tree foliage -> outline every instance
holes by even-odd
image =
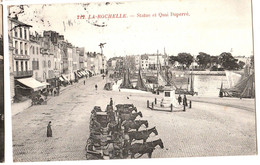
[[[239,69],[243,69],[245,65],[245,62],[241,61],[238,62]]]
[[[178,57],[176,56],[169,56],[169,63],[173,65],[175,62],[178,62]]]
[[[206,53],[202,52],[199,52],[199,54],[196,58],[197,63],[202,67],[205,69],[206,69],[206,68],[211,62],[211,56]]]
[[[181,64],[186,65],[184,66],[189,67],[193,61],[193,56],[189,53],[179,53],[177,57],[178,58],[178,62]]]
[[[236,70],[240,67],[239,66],[237,61],[239,61],[233,57],[231,53],[225,52],[224,52],[220,54],[219,58],[219,62],[222,66],[224,69],[231,70]]]

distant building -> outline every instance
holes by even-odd
[[[165,55],[157,54],[159,55],[155,54],[143,54],[145,55],[141,55],[139,60],[136,59],[136,62],[139,62],[139,64],[141,67],[141,68],[145,70],[146,69],[156,70],[157,68],[165,66],[168,64],[167,60],[167,56]]]
[[[85,59],[84,61],[85,50],[83,46],[82,48],[77,48],[77,50],[79,54],[79,69],[84,69],[85,68],[84,63]]]
[[[43,59],[43,57],[40,52],[41,46],[40,39],[41,35],[40,37],[37,33],[36,35],[30,35],[30,60],[31,68],[33,71],[33,78],[34,78],[39,81],[44,81],[42,75],[43,77],[43,68],[41,62]]]
[[[41,46],[40,52],[43,58],[41,62],[42,64],[43,73],[42,77],[43,81],[49,82],[52,81],[53,78],[55,78],[54,69],[54,46],[51,40],[48,36],[45,36],[40,38]]]
[[[244,64],[249,64],[250,62],[250,57],[242,56],[234,56],[234,58],[238,60],[238,63],[240,61],[246,63]]]
[[[114,58],[110,58],[107,62],[107,67],[111,69],[116,69],[117,70],[121,65],[122,64],[123,66],[123,59],[124,61],[123,57],[112,57]]]
[[[62,73],[62,51],[59,47],[57,43],[55,46],[54,44],[54,75],[57,79]]]
[[[100,73],[99,72],[99,65],[98,67],[99,62],[97,57],[97,53],[95,52],[91,53],[93,52],[87,52],[87,69],[91,70],[92,71],[96,74]]]

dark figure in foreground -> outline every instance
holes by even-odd
[[[182,100],[182,99],[181,95],[178,96],[178,100],[179,106],[181,104]]]
[[[85,79],[83,82],[85,86]]]
[[[96,83],[95,87],[96,91],[98,87]]]
[[[110,104],[108,105],[113,106],[113,101],[111,97],[110,100]]]
[[[50,121],[47,127],[47,137],[52,137],[52,132],[51,125],[51,121]]]
[[[187,101],[186,95],[184,95],[183,101],[183,105],[188,106]]]

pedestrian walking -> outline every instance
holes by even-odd
[[[54,92],[54,98],[57,94],[57,91],[55,87]]]
[[[113,101],[111,97],[110,100],[110,104],[108,105],[113,106]]]
[[[96,91],[98,87],[96,83],[95,87]]]
[[[51,125],[51,121],[49,121],[47,128],[47,137],[52,137],[52,132]]]
[[[85,86],[85,79],[83,82]]]
[[[187,101],[186,95],[184,95],[183,101],[183,105],[188,106]]]
[[[51,91],[51,97],[53,94],[53,88],[51,86],[50,93]]]
[[[59,96],[60,92],[60,90],[59,86],[57,87],[56,88],[57,92],[57,96]]]
[[[179,106],[181,104],[182,100],[182,99],[181,95],[178,96],[178,100]]]

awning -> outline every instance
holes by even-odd
[[[88,71],[84,71],[87,76],[89,76],[89,72]]]
[[[86,71],[83,71],[87,74],[85,75],[89,75],[90,74]]]
[[[61,77],[58,78],[62,81],[63,81],[65,80]]]
[[[85,74],[82,70],[81,73],[81,74],[85,76]]]
[[[75,72],[75,73],[78,77],[82,77],[77,73],[79,72]]]
[[[25,78],[21,79],[17,79],[17,81],[25,85],[26,86],[31,88],[35,91],[36,91],[46,88],[46,85],[38,81],[33,78]]]
[[[81,78],[82,74],[78,71],[77,70],[77,76],[78,74]]]
[[[87,71],[90,72],[93,76],[94,72],[90,70],[89,70]]]
[[[47,82],[41,82],[46,85],[51,85]]]
[[[70,81],[65,77],[67,76],[61,75],[62,77],[65,81]]]

